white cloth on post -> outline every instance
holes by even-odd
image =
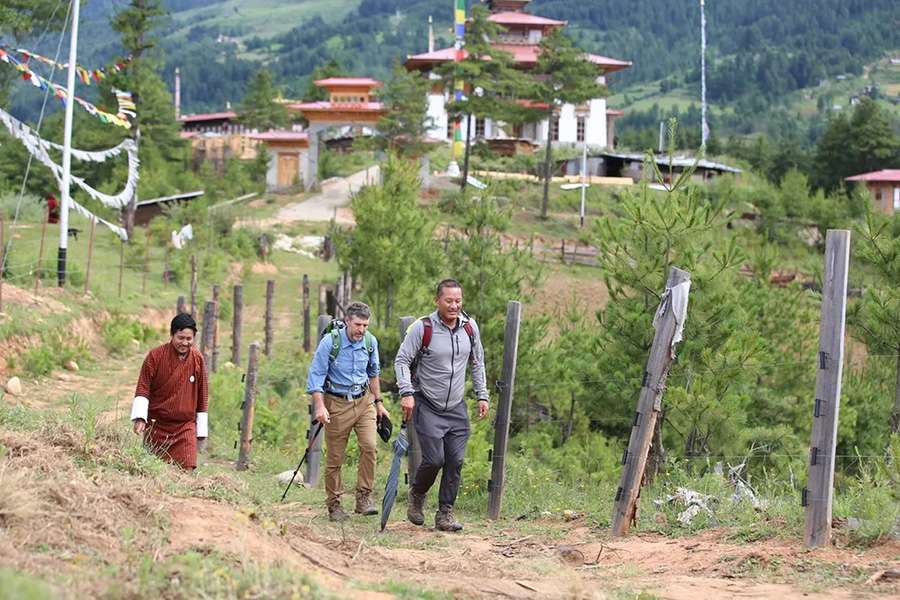
[[[683,340],[683,332],[687,314],[690,286],[691,288],[691,280],[687,280],[671,288],[667,288],[662,297],[660,303],[653,320],[653,327],[657,327],[667,310],[671,307],[676,323],[674,334],[671,344],[671,354],[674,359],[675,354],[674,351],[675,344]]]

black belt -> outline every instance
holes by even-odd
[[[340,398],[345,398],[349,397],[355,400],[361,398],[367,394],[367,389],[365,389],[359,393],[354,395],[346,394],[342,394],[335,392],[326,390],[324,393],[330,395]]]

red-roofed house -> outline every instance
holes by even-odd
[[[587,144],[596,148],[613,147],[614,120],[622,115],[621,111],[608,111],[605,98],[597,98],[578,106],[563,105],[552,125],[548,120],[513,128],[489,119],[474,119],[473,139],[505,139],[524,140],[537,144],[545,144],[549,138],[553,143]],[[539,44],[543,36],[556,29],[565,27],[568,22],[541,17],[524,11],[530,0],[486,0],[491,13],[489,19],[502,27],[504,31],[494,46],[511,54],[520,68],[529,69],[536,66],[540,50]],[[448,141],[452,139],[452,124],[446,109],[448,94],[436,84],[429,96],[428,114],[433,124],[428,134],[429,139]],[[438,77],[431,72],[440,64],[454,60],[455,51],[452,47],[408,56],[404,66],[409,70],[417,70],[428,74],[433,80]],[[628,68],[631,62],[595,55],[587,55],[587,59],[597,66],[598,81],[606,84],[606,74]],[[464,119],[462,135],[466,136],[466,123]]]
[[[236,121],[238,114],[232,110],[212,113],[182,115],[177,118],[182,128],[179,136],[190,141],[193,163],[196,169],[204,162],[210,162],[216,170],[221,170],[228,159],[251,160],[256,157],[256,143],[248,136],[256,130],[251,130]]]
[[[878,210],[890,215],[900,214],[900,169],[888,169],[884,170],[866,173],[846,178],[846,181],[864,183],[871,194]]]
[[[304,168],[308,160],[309,137],[305,131],[283,130],[277,130],[253,134],[249,136],[254,141],[265,144],[269,152],[269,159],[266,177],[266,190],[275,192],[280,191],[286,191],[296,187],[303,182]]]
[[[383,85],[381,81],[365,77],[334,77],[315,81],[314,85],[327,89],[330,100],[287,104],[288,109],[300,113],[308,121],[307,140],[308,149],[301,164],[302,180],[306,189],[311,189],[317,185],[320,134],[328,130],[337,130],[346,134],[364,134],[371,131],[379,119],[386,111],[385,106],[375,97],[375,89]]]

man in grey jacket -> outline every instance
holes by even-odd
[[[458,494],[461,470],[470,429],[467,406],[464,400],[466,368],[470,365],[479,418],[485,418],[489,408],[484,365],[484,353],[477,324],[462,311],[462,287],[456,280],[446,279],[438,284],[435,300],[437,311],[417,321],[409,328],[396,357],[395,366],[404,420],[413,419],[423,458],[412,480],[409,493],[407,517],[414,524],[423,526],[425,498],[439,471],[443,470],[439,491],[439,508],[435,516],[435,528],[444,531],[460,531],[463,525],[454,517],[452,509]]]

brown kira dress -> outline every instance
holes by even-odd
[[[145,359],[140,372],[135,394],[149,399],[147,428],[144,437],[144,443],[155,453],[165,460],[175,463],[186,469],[195,469],[197,460],[196,431],[196,416],[198,412],[207,412],[208,400],[208,383],[202,355],[194,346],[183,360],[170,342],[150,351]]]

